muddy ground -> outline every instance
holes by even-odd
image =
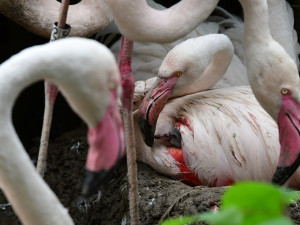
[[[45,173],[45,179],[64,205],[69,211],[76,225],[129,225],[130,221],[128,209],[128,194],[126,172],[126,159],[123,159],[121,163],[110,180],[101,187],[98,194],[85,201],[79,197],[84,171],[85,158],[87,153],[86,130],[85,126],[65,134],[51,142],[49,150],[47,169]],[[139,194],[140,208],[140,217],[141,225],[152,225],[159,224],[160,221],[169,217],[194,214],[208,210],[215,204],[219,204],[220,196],[226,188],[191,187],[181,182],[159,174],[148,166],[142,163],[138,163]],[[11,207],[2,205],[0,209],[0,225],[15,225],[20,224]],[[288,210],[292,218],[296,224],[300,224],[300,206],[299,203],[290,206]],[[34,163],[37,157],[38,145],[38,139],[33,147],[28,151]],[[8,203],[2,194],[0,194],[0,204]]]

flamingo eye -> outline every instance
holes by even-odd
[[[182,72],[178,72],[175,74],[179,77],[184,73]]]
[[[284,95],[285,95],[289,93],[289,90],[285,88],[284,87],[281,91],[281,94]]]

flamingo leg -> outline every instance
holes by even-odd
[[[39,153],[38,158],[37,169],[38,173],[43,177],[44,173],[45,164],[47,156],[47,152],[51,127],[52,121],[53,110],[56,98],[58,93],[58,89],[57,86],[46,80],[44,84],[45,86],[45,107],[43,123]]]
[[[58,93],[58,89],[55,85],[50,82],[46,80],[45,83],[45,106],[43,122],[41,137],[37,167],[37,171],[43,178],[44,172],[47,155],[49,139],[51,127],[54,104]],[[60,10],[58,23],[53,25],[53,29],[50,40],[51,41],[66,37],[69,33],[71,28],[70,26],[66,24],[66,19],[70,0],[62,0],[61,6]]]
[[[135,83],[134,82],[134,76],[131,69],[131,55],[133,47],[133,42],[127,39],[123,35],[122,42],[118,60],[118,63],[121,76],[123,92],[121,97],[123,113],[123,122],[125,134],[125,144],[127,155],[128,178],[129,186],[129,202],[131,222],[132,225],[139,225],[139,215],[138,192],[137,167],[136,160],[135,138],[134,133],[133,118],[132,114],[133,108],[133,99]]]

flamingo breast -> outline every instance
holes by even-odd
[[[179,178],[188,183],[194,185],[220,186],[227,185],[240,180],[261,180],[270,181],[275,170],[279,154],[280,148],[278,140],[278,130],[275,121],[263,110],[254,97],[249,87],[237,87],[239,88],[216,89],[203,92],[174,99],[168,102],[159,117],[157,125],[156,135],[165,134],[175,127],[179,128],[182,138],[182,149],[175,148],[167,144],[163,141],[157,140],[152,150],[155,152],[163,146],[168,149],[168,153],[175,159],[173,162],[179,169],[179,173],[171,176]],[[167,167],[159,171],[168,171]]]

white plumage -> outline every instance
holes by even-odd
[[[110,101],[109,87],[111,82],[115,82],[119,95],[121,90],[119,86],[120,80],[119,74],[115,60],[111,52],[104,46],[94,41],[85,39],[75,38],[69,38],[60,40],[40,46],[29,48],[12,57],[0,66],[0,113],[2,117],[0,121],[0,186],[22,223],[26,225],[68,225],[74,224],[66,209],[61,204],[58,199],[45,182],[38,174],[26,152],[18,138],[11,121],[12,106],[18,94],[27,86],[36,81],[46,78],[58,85],[61,91],[68,101],[75,112],[80,115],[90,128],[95,127],[101,120]]]
[[[278,139],[278,129],[275,122],[258,103],[249,87],[235,87],[206,90],[213,85],[212,81],[222,76],[230,62],[230,57],[233,53],[231,44],[225,36],[214,34],[188,40],[178,45],[168,53],[159,70],[158,75],[162,82],[168,82],[168,78],[173,76],[178,70],[183,72],[173,89],[171,99],[166,104],[159,115],[156,127],[155,134],[160,135],[169,133],[175,127],[180,130],[182,151],[177,149],[175,155],[173,146],[167,140],[155,140],[153,146],[149,147],[143,142],[141,133],[138,128],[138,111],[135,112],[135,122],[137,155],[139,160],[143,161],[162,173],[182,179],[189,183],[213,186],[227,185],[240,180],[257,180],[270,181],[276,168],[280,150],[280,145]],[[137,87],[136,94],[142,94],[148,91],[150,85],[154,83],[154,78],[145,82],[139,81]],[[298,187],[299,175],[295,174],[291,186]],[[176,158],[176,154],[182,154],[185,166]],[[136,105],[140,104],[141,97],[136,97]],[[148,95],[144,101],[153,98]],[[182,170],[184,166],[189,170]],[[149,93],[158,91],[150,90]],[[194,182],[195,177],[199,180]]]

